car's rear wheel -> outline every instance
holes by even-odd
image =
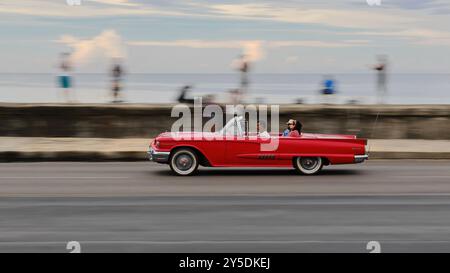
[[[170,167],[173,172],[178,175],[182,176],[186,176],[194,174],[197,170],[199,165],[199,162],[197,156],[194,151],[193,151],[189,149],[182,149],[175,151],[170,160]]]
[[[296,170],[303,174],[308,175],[312,175],[316,174],[322,169],[323,165],[323,161],[321,157],[298,157],[294,159],[294,166]]]

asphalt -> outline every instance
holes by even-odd
[[[346,195],[425,194],[450,194],[450,161],[443,160],[385,161],[370,160],[366,163],[356,165],[326,166],[319,175],[310,177],[298,175],[293,169],[254,169],[201,168],[197,176],[187,177],[178,177],[173,175],[168,166],[150,162],[119,162],[97,163],[90,162],[82,163],[61,162],[45,163],[12,163],[0,164],[0,197],[95,197],[154,196],[213,196],[248,195],[261,196],[314,194],[319,195]]]
[[[202,169],[196,177],[174,177],[166,166],[149,163],[18,163],[0,164],[0,252],[68,252],[65,245],[70,241],[79,241],[83,252],[370,252],[366,249],[368,241],[379,241],[382,252],[450,252],[450,161],[370,161],[366,164],[329,167],[320,175],[312,177],[298,176],[291,170],[217,169]]]

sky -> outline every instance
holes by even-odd
[[[59,56],[63,52],[71,52],[76,73],[102,73],[107,71],[113,59],[121,58],[130,73],[233,73],[233,60],[243,53],[252,58],[252,69],[256,73],[367,73],[379,54],[389,55],[390,70],[397,73],[450,73],[450,0],[382,0],[380,5],[368,5],[367,0],[250,0],[244,1],[228,0],[6,0],[0,0],[0,73],[52,73],[56,71]]]

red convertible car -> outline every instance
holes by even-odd
[[[361,163],[368,159],[366,152],[367,139],[359,139],[352,135],[331,135],[302,133],[300,137],[283,137],[278,135],[267,138],[253,137],[244,130],[245,124],[243,117],[235,117],[226,124],[223,129],[215,133],[182,132],[173,134],[169,132],[160,134],[150,145],[148,153],[150,160],[159,163],[168,164],[175,174],[183,176],[195,174],[199,165],[207,167],[269,167],[294,168],[304,175],[311,175],[318,173],[324,165],[331,165]],[[278,145],[275,151],[263,151],[260,146],[268,143],[276,138]],[[217,136],[233,136],[219,139],[213,138]]]

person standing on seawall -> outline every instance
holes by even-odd
[[[119,60],[115,60],[111,71],[112,83],[112,96],[113,98],[112,102],[115,103],[123,102],[122,98],[121,100],[122,83],[124,72]]]
[[[59,65],[59,68],[61,72],[59,77],[58,78],[60,88],[62,89],[64,98],[66,102],[73,102],[73,96],[71,88],[72,88],[72,78],[70,74],[72,69],[71,61],[70,60],[71,54],[69,53],[62,53],[61,56],[61,61]]]
[[[388,59],[386,55],[379,55],[378,58],[378,64],[373,67],[373,69],[377,71],[377,81],[376,85],[377,95],[377,103],[380,104],[384,104],[385,102],[385,98],[387,95],[388,90],[387,85],[387,75]]]
[[[248,76],[250,68],[250,64],[248,59],[246,55],[242,54],[237,61],[237,69],[240,73],[240,85],[239,89],[234,90],[230,93],[232,97],[232,101],[236,104],[237,103],[241,103],[242,100],[246,93],[247,93],[249,84],[249,78]]]

